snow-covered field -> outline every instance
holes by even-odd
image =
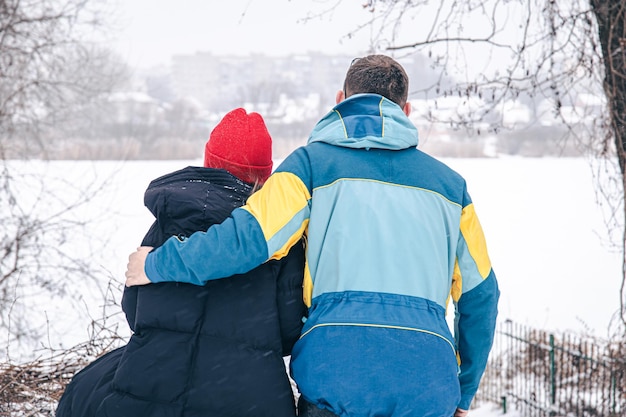
[[[492,262],[501,287],[500,317],[543,329],[582,331],[605,337],[609,321],[618,308],[621,267],[619,251],[610,245],[602,211],[596,202],[592,172],[588,162],[581,158],[496,158],[492,159],[443,159],[453,168],[464,176],[485,232]],[[41,171],[51,178],[65,178],[77,189],[107,178],[106,186],[78,213],[91,219],[85,235],[93,247],[103,246],[92,257],[93,263],[107,270],[121,293],[128,253],[135,249],[152,221],[151,215],[143,205],[143,192],[151,179],[184,166],[201,164],[200,160],[187,161],[70,161],[14,163],[14,170]],[[89,316],[67,308],[67,303],[55,303],[51,301],[32,304],[32,313],[47,316],[49,333],[46,345],[69,347],[88,338]],[[97,299],[104,288],[90,288],[85,295],[92,317],[98,317],[100,304]],[[473,417],[485,417],[499,414],[488,407],[471,412]]]

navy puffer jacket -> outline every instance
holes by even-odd
[[[102,357],[77,374],[69,385],[57,408],[57,417],[113,416],[118,417],[142,416],[163,417],[222,416],[295,417],[294,399],[283,361],[300,335],[305,308],[302,298],[302,279],[304,268],[304,247],[298,243],[285,259],[266,263],[248,273],[228,279],[212,281],[202,287],[177,283],[163,283],[125,289],[122,305],[133,334],[127,345]],[[251,190],[250,185],[242,182],[225,171],[198,167],[188,167],[153,180],[145,193],[145,204],[157,218],[141,244],[158,247],[172,235],[186,236],[223,221],[235,207],[243,205]]]

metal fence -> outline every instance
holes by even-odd
[[[626,341],[609,342],[564,334],[560,335],[530,328],[507,321],[498,325],[494,345],[487,368],[474,403],[493,402],[500,404],[504,413],[513,409],[524,417],[626,417]]]

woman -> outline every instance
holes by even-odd
[[[122,305],[133,334],[127,345],[100,358],[75,376],[58,404],[57,417],[83,416],[246,416],[295,417],[294,399],[283,361],[300,335],[305,308],[302,299],[302,279],[304,268],[304,247],[299,243],[282,261],[271,261],[233,279],[214,281],[201,288],[189,284],[165,283],[125,289]],[[145,193],[145,203],[156,218],[141,245],[157,247],[173,234],[182,238],[225,220],[233,209],[244,204],[248,196],[267,179],[272,170],[271,139],[261,116],[239,108],[228,113],[212,132],[205,148],[204,167],[188,167],[153,180]]]

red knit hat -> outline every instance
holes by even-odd
[[[210,134],[210,138],[205,147],[204,166],[207,167],[224,169],[240,179],[248,183],[264,183],[272,172],[272,141],[261,114],[253,112],[249,114],[242,108],[238,108],[227,113]]]

